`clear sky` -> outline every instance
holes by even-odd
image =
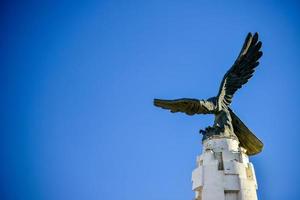
[[[191,190],[191,173],[195,166],[195,158],[201,151],[201,136],[197,133],[200,129],[213,123],[213,116],[187,116],[183,114],[173,114],[153,106],[153,98],[207,98],[217,94],[219,84],[224,74],[234,61],[248,32],[259,32],[263,45],[264,56],[254,76],[246,86],[235,95],[232,106],[236,113],[265,144],[263,153],[250,158],[254,164],[259,184],[259,199],[286,200],[300,200],[299,184],[300,180],[299,162],[300,130],[299,122],[300,46],[300,5],[295,1],[210,1],[199,0],[171,1],[113,1],[57,1],[1,2],[1,40],[1,141],[0,190],[1,200],[173,200],[193,199],[194,194]]]

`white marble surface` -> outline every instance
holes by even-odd
[[[249,157],[245,154],[246,150],[240,147],[238,141],[234,139],[222,138],[213,138],[203,142],[203,151],[201,155],[197,157],[197,167],[192,173],[192,188],[195,192],[195,199],[198,200],[257,200],[257,196],[256,192],[257,188],[257,184],[253,165],[249,161]]]

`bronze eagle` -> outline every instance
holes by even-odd
[[[248,33],[240,53],[233,65],[226,73],[223,78],[217,96],[209,98],[206,100],[201,100],[190,98],[184,98],[172,100],[168,100],[154,99],[154,105],[169,110],[173,113],[178,112],[182,112],[188,115],[201,114],[214,114],[215,118],[213,127],[208,127],[204,130],[199,130],[203,135],[203,140],[212,137],[220,137],[235,138],[239,140],[240,146],[246,149],[248,155],[253,155],[262,152],[263,144],[246,126],[235,114],[229,107],[236,91],[242,87],[252,77],[255,70],[259,64],[258,60],[263,54],[261,50],[262,43],[258,38],[258,33],[253,34]]]

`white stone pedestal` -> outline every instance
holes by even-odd
[[[257,188],[257,184],[254,169],[252,163],[250,163],[247,155],[245,149],[239,147],[239,143],[236,139],[220,138],[211,138],[203,141],[203,151],[201,155],[197,157],[197,167],[192,174],[192,189],[196,192],[195,200],[257,200],[257,196],[256,192]]]

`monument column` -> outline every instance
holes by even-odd
[[[192,175],[192,188],[195,192],[195,200],[257,200],[257,196],[256,192],[257,188],[257,184],[254,169],[252,163],[250,163],[245,149],[239,146],[239,142],[237,139],[214,136],[203,141],[203,147],[202,154],[197,157],[197,166]]]

